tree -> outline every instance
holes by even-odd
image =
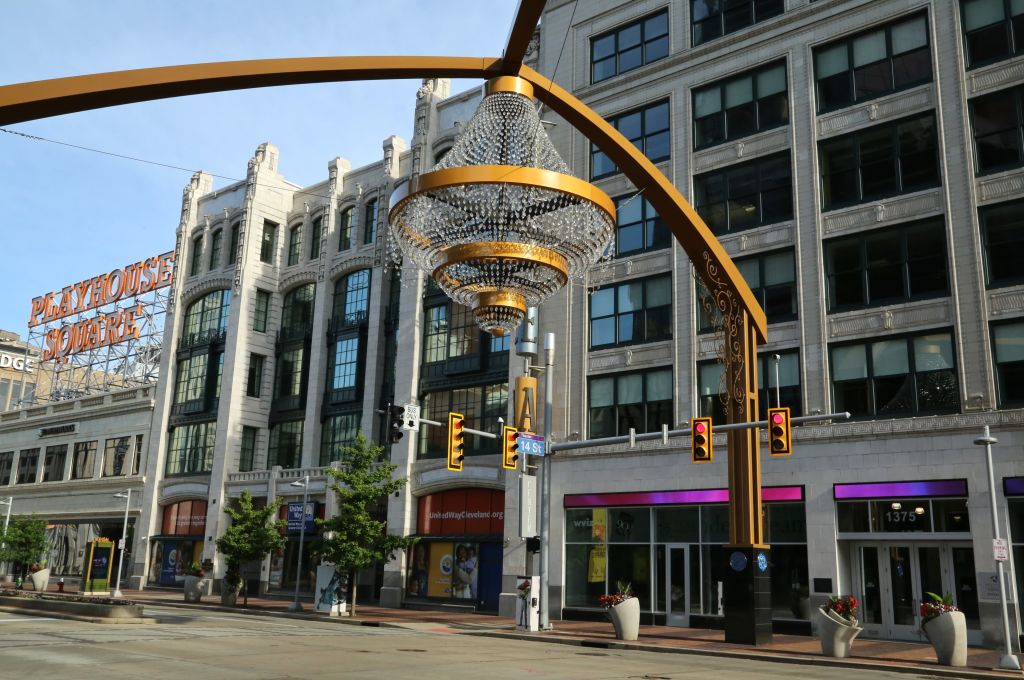
[[[217,550],[225,556],[227,567],[224,582],[230,587],[237,589],[241,584],[240,568],[243,563],[255,560],[262,560],[268,553],[280,549],[285,541],[281,532],[286,522],[277,518],[283,500],[278,498],[262,507],[255,507],[251,492],[244,489],[235,506],[225,505],[224,509],[231,519],[232,524],[216,542]],[[243,593],[243,603],[247,606],[247,591]]]
[[[411,546],[416,539],[386,533],[386,521],[375,519],[374,515],[381,502],[404,486],[408,480],[392,478],[397,466],[382,459],[383,447],[369,443],[363,434],[359,433],[352,445],[344,448],[341,468],[329,468],[326,473],[334,480],[328,486],[337,495],[338,511],[334,517],[320,522],[324,531],[319,547],[321,555],[344,573],[349,573],[352,614],[355,614],[357,578],[358,571],[379,562],[394,559],[397,552]]]
[[[17,516],[12,518],[5,534],[0,534],[0,543],[4,546],[0,552],[0,562],[11,562],[21,566],[22,574],[26,572],[29,566],[41,560],[46,551],[47,546],[46,533],[46,521],[32,515],[31,517]]]

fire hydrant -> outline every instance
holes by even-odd
[[[60,578],[58,582],[58,592],[63,594],[64,590],[64,578]]]

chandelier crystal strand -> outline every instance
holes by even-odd
[[[397,187],[391,199],[390,224],[394,240],[401,252],[434,278],[438,285],[455,301],[473,309],[478,326],[497,336],[512,332],[525,316],[526,307],[538,305],[609,252],[615,232],[615,206],[604,192],[573,176],[546,134],[532,100],[532,86],[519,78],[504,76],[488,82],[486,96],[445,157],[430,170]]]

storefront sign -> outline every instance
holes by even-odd
[[[729,501],[728,489],[704,489],[677,491],[625,492],[594,494],[572,494],[564,496],[564,508],[580,507],[594,507],[701,504],[725,503]],[[768,502],[796,502],[804,500],[803,486],[784,486],[782,487],[762,487],[762,500]]]
[[[171,251],[109,272],[34,298],[31,305],[29,327],[52,323],[68,317],[108,306],[171,285],[175,253]],[[41,361],[67,361],[71,355],[138,338],[141,331],[135,321],[145,313],[145,304],[113,309],[108,313],[100,313],[91,318],[81,319],[73,324],[65,324],[46,332]]]
[[[1004,479],[1004,492],[1006,496],[1019,496],[1024,495],[1024,477],[1008,477]]]
[[[77,433],[78,423],[67,423],[67,424],[45,427],[39,429],[39,437],[44,437]]]
[[[519,376],[515,379],[514,406],[515,427],[521,432],[534,433],[534,416],[536,409],[537,379],[529,376]]]
[[[504,529],[504,491],[487,489],[457,489],[421,497],[419,501],[418,535],[493,535],[502,536]]]
[[[932,497],[962,497],[968,495],[967,482],[963,478],[953,480],[939,480],[869,483],[834,484],[834,496],[836,500],[901,498]]]
[[[34,371],[36,359],[34,357],[22,355],[16,355],[4,352],[0,352],[0,368],[10,368],[19,371],[29,372]]]
[[[171,504],[164,507],[163,512],[162,535],[204,535],[206,530],[207,500],[190,500]]]
[[[300,532],[303,525],[303,503],[301,502],[290,502],[287,506],[287,532]],[[316,501],[310,501],[306,503],[305,518],[305,531],[310,532],[315,531],[316,505]]]
[[[97,539],[90,543],[89,554],[83,588],[83,592],[103,592],[109,590],[109,578],[112,567],[114,546],[112,542],[105,539]]]

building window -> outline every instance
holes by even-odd
[[[240,447],[239,472],[250,471],[255,470],[256,439],[259,429],[251,426],[243,426]]]
[[[784,7],[784,0],[691,0],[691,18],[693,30],[693,45],[697,46],[714,39],[734,32],[783,13]]]
[[[448,313],[449,309],[448,303],[427,308],[424,310],[425,324],[424,335],[424,362],[429,363],[446,360],[447,356],[446,350],[449,327]]]
[[[451,315],[452,321],[449,331],[448,340],[448,358],[454,358],[479,352],[480,332],[473,315],[472,310],[456,303],[452,303]]]
[[[360,428],[361,412],[354,412],[329,417],[324,421],[322,430],[320,460],[319,465],[327,466],[334,462],[341,462],[345,460],[344,449],[352,444]]]
[[[301,459],[303,436],[303,420],[297,420],[278,423],[271,428],[268,455],[268,468],[279,465],[283,468],[296,468],[301,466]]]
[[[20,451],[18,459],[18,474],[16,484],[22,484],[35,483],[37,479],[39,456],[40,448],[34,448],[32,449],[24,449]]]
[[[642,372],[588,378],[590,438],[624,435],[632,428],[638,433],[657,431],[664,425],[673,426],[673,403],[672,370],[668,368]]]
[[[367,321],[370,283],[370,269],[363,269],[351,273],[341,278],[335,283],[333,301],[332,318],[336,326],[353,326]]]
[[[1024,51],[1024,3],[1019,0],[960,0],[968,69],[1009,58]]]
[[[178,360],[175,385],[174,405],[201,400],[204,398],[209,356],[206,352]]]
[[[604,287],[590,294],[590,349],[671,339],[672,335],[672,275],[666,275],[643,280],[635,280]]]
[[[45,452],[43,475],[43,482],[61,481],[64,476],[64,469],[67,453],[67,444],[47,446]]]
[[[497,417],[507,417],[508,382],[494,384],[465,387],[425,393],[421,401],[421,412],[425,418],[446,422],[448,412],[456,412],[465,415],[465,426],[483,431],[500,433]],[[447,434],[445,428],[422,427],[419,434],[419,458],[445,458],[447,454]],[[465,438],[465,456],[496,454],[500,452],[500,439],[490,439],[469,434]]]
[[[315,284],[310,283],[296,287],[286,294],[283,300],[282,325],[282,331],[298,331],[311,329],[313,321],[313,305],[315,297]]]
[[[271,293],[257,288],[255,298],[255,307],[253,321],[253,330],[257,332],[266,332],[270,307]]]
[[[923,14],[915,17],[827,45],[815,50],[815,73],[819,112],[836,109],[931,81],[932,73],[927,21]]]
[[[826,210],[937,186],[940,181],[938,162],[938,151],[934,113],[870,128],[819,143],[822,191],[822,209]]]
[[[378,207],[378,203],[377,199],[372,199],[365,205],[364,222],[364,244],[371,244],[375,242],[377,233]]]
[[[339,218],[339,252],[352,248],[354,244],[354,210],[351,206],[341,211]]]
[[[788,123],[787,77],[785,62],[780,62],[693,91],[694,119],[694,149],[707,147],[726,141],[738,139]]]
[[[128,459],[128,455],[130,447],[130,436],[107,439],[105,443],[103,477],[120,476],[125,475],[128,469],[125,464]]]
[[[502,336],[490,336],[490,352],[493,354],[510,350],[511,340],[511,335],[507,334]]]
[[[648,201],[641,196],[634,195],[620,197],[615,200],[617,221],[616,240],[616,256],[620,257],[667,248],[671,245],[671,236],[663,221]]]
[[[767,419],[767,408],[779,405],[790,407],[792,416],[802,415],[802,400],[799,355],[797,351],[789,351],[779,352],[778,373],[776,378],[776,364],[772,353],[763,353],[758,356],[758,380],[759,418]],[[699,414],[703,417],[711,417],[715,423],[724,424],[727,420],[726,406],[724,400],[725,374],[724,365],[716,361],[706,361],[697,363],[698,384]]]
[[[12,451],[0,453],[0,486],[6,486],[10,485],[11,480],[14,452]]]
[[[219,265],[221,256],[222,242],[222,230],[219,229],[214,231],[211,237],[211,246],[209,262],[209,270],[215,270]]]
[[[215,438],[217,423],[212,422],[180,426],[172,429],[169,434],[169,447],[165,470],[167,476],[207,473],[212,470]],[[108,449],[111,444],[108,439]]]
[[[282,353],[278,362],[277,388],[274,396],[279,398],[300,396],[301,392],[304,360],[304,348],[298,348]]]
[[[322,238],[322,217],[317,217],[312,223],[310,254],[310,259],[313,260],[319,258],[321,252]]]
[[[247,387],[246,392],[247,396],[258,398],[261,394],[263,375],[265,360],[265,356],[257,353],[250,353],[250,362],[247,379]]]
[[[233,265],[237,262],[238,256],[238,252],[240,241],[240,223],[236,222],[230,226],[230,240],[228,254],[228,266]]]
[[[189,267],[189,276],[194,276],[199,275],[201,264],[202,237],[201,236],[194,239],[193,241]]]
[[[999,401],[1000,406],[1004,408],[1018,408],[1024,405],[1024,321],[1018,320],[1012,323],[992,325],[992,334]]]
[[[269,221],[264,222],[262,237],[260,247],[260,261],[266,263],[272,263],[276,246],[277,225]]]
[[[591,39],[591,54],[592,82],[598,82],[658,60],[668,55],[669,48],[668,11],[664,10]]]
[[[863,307],[909,301],[948,294],[947,261],[944,224],[941,218],[831,240],[824,243],[826,273],[828,284],[828,311],[832,312]]]
[[[608,118],[608,122],[630,141],[654,163],[669,159],[671,154],[671,141],[669,111],[669,100],[664,100],[620,115]],[[617,166],[595,145],[591,143],[591,179],[597,179],[613,175],[619,172]]]
[[[784,153],[753,160],[695,176],[694,181],[695,208],[715,235],[720,235],[793,219],[792,179],[789,153]]]
[[[231,295],[230,289],[211,292],[191,303],[186,310],[183,331],[184,340],[189,346],[209,341],[223,335],[226,331],[230,311]]]
[[[830,347],[833,402],[835,411],[848,411],[855,416],[882,417],[909,416],[956,412],[960,409],[958,378],[954,361],[952,335],[948,332],[934,332],[921,335]]]
[[[979,209],[985,255],[985,270],[987,287],[992,288],[1019,284],[1024,282],[1024,201],[1016,201],[989,206]]]
[[[763,308],[769,324],[797,319],[798,314],[794,254],[793,250],[784,250],[738,259],[733,262]],[[702,282],[698,282],[698,316],[700,332],[710,331],[714,327],[712,320],[717,313],[717,307]]]
[[[94,476],[95,458],[97,447],[97,441],[89,441],[85,442],[76,442],[74,446],[71,473],[71,479],[89,479]]]
[[[970,101],[970,112],[974,142],[977,174],[982,175],[1024,165],[1024,149],[1022,149],[1022,126],[1024,126],[1024,102],[1022,98],[1024,87],[1015,87],[978,97]]]
[[[349,337],[336,340],[333,355],[333,373],[331,377],[330,389],[335,390],[355,388],[359,361],[359,337]]]
[[[287,266],[292,266],[298,264],[301,257],[303,236],[303,224],[299,223],[291,228],[289,232],[287,262]]]

